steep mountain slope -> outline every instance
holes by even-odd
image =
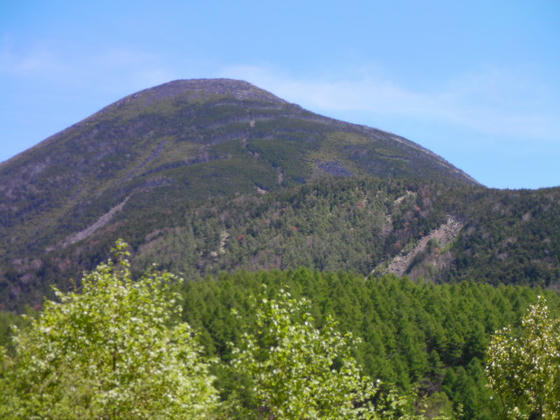
[[[190,279],[200,272],[215,274],[220,270],[230,271],[240,267],[251,269],[292,268],[304,266],[330,271],[344,270],[374,276],[389,272],[438,282],[477,280],[493,284],[508,283],[557,287],[560,279],[560,214],[556,209],[560,201],[560,189],[533,191],[499,191],[473,187],[448,186],[416,180],[367,179],[331,179],[264,196],[245,196],[208,203],[186,213],[180,223],[155,231],[134,243],[137,253],[136,264],[144,268],[154,260],[174,271],[185,273]],[[134,231],[128,231],[128,237],[135,238]]]
[[[440,281],[480,277],[486,281],[509,281],[550,285],[558,281],[559,232],[558,189],[520,192],[488,190],[438,156],[416,144],[396,135],[319,116],[244,82],[220,79],[175,81],[128,96],[10,160],[0,164],[0,303],[5,308],[40,302],[52,283],[68,288],[69,278],[105,259],[115,238],[122,237],[133,245],[138,269],[155,261],[190,278],[223,270],[305,266],[330,270],[347,269],[368,275],[390,271]]]

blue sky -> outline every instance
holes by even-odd
[[[147,87],[178,78],[228,77],[246,80],[306,108],[325,115],[390,131],[404,136],[436,152],[487,186],[501,188],[535,188],[560,185],[560,0],[505,1],[324,1],[105,1],[88,2],[52,1],[0,2],[0,162],[7,159],[124,96]]]

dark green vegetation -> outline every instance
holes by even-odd
[[[266,196],[241,196],[231,200],[215,201],[185,213],[183,220],[168,229],[157,232],[147,241],[138,243],[137,264],[144,267],[151,261],[159,261],[165,268],[184,273],[191,278],[199,272],[215,274],[219,270],[230,271],[239,267],[254,269],[312,267],[322,270],[349,270],[366,275],[388,271],[439,282],[464,280],[549,286],[559,279],[560,231],[560,213],[554,210],[560,200],[560,190],[545,190],[529,192],[494,191],[468,187],[461,188],[405,180],[341,179],[325,181]],[[399,255],[405,257],[399,265],[395,257]]]
[[[560,199],[559,189],[532,191],[497,191],[468,186],[460,187],[408,180],[354,179],[331,179],[268,194],[245,194],[230,198],[215,198],[203,203],[173,207],[165,206],[154,212],[150,203],[130,205],[125,212],[117,213],[111,223],[87,240],[48,253],[38,260],[36,272],[42,283],[16,283],[23,290],[24,302],[33,302],[29,295],[40,296],[48,292],[51,282],[64,288],[72,285],[67,279],[102,260],[116,235],[124,235],[135,249],[134,266],[139,272],[155,261],[162,267],[183,275],[189,280],[208,274],[217,274],[220,270],[290,268],[303,266],[324,270],[346,270],[366,275],[389,272],[439,282],[467,280],[482,281],[494,284],[507,283],[557,287],[560,263],[560,212],[555,211]],[[7,272],[7,279],[18,279],[18,266],[13,264]],[[4,286],[4,302],[9,301],[7,294],[10,289]]]
[[[396,385],[402,390],[417,389],[419,401],[423,399],[430,405],[438,401],[444,405],[446,399],[463,406],[464,419],[497,419],[501,408],[485,386],[484,360],[491,335],[499,328],[511,324],[518,326],[529,304],[535,303],[542,291],[536,288],[513,286],[494,286],[472,282],[449,285],[417,284],[407,279],[388,276],[366,280],[361,276],[343,272],[325,273],[304,269],[294,271],[242,272],[186,283],[184,287],[184,315],[187,322],[201,332],[201,342],[210,354],[218,355],[223,360],[228,360],[230,352],[227,342],[238,343],[241,324],[251,324],[254,315],[251,310],[251,297],[259,293],[264,283],[272,297],[282,287],[288,287],[294,297],[307,296],[312,304],[312,313],[319,327],[327,315],[332,315],[339,323],[340,331],[349,331],[364,340],[356,350],[356,357],[368,375]],[[546,292],[547,300],[557,314],[560,307],[560,296],[553,292]],[[227,387],[231,379],[217,371],[220,387]],[[231,314],[232,307],[241,315],[238,319]]]

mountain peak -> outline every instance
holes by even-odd
[[[147,105],[157,101],[178,99],[185,100],[189,102],[202,102],[220,97],[230,97],[236,100],[242,101],[246,100],[255,101],[270,102],[280,104],[288,103],[269,92],[259,88],[245,81],[225,78],[218,78],[216,79],[181,79],[172,81],[134,93],[120,100],[115,104],[127,104],[131,102],[144,99]]]

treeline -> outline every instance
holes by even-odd
[[[238,272],[186,283],[183,290],[185,320],[200,333],[201,343],[208,353],[226,361],[230,359],[231,343],[238,344],[242,326],[254,322],[252,299],[261,293],[263,283],[271,298],[282,288],[287,288],[295,298],[307,297],[311,303],[311,312],[319,328],[329,314],[338,322],[340,330],[362,338],[362,342],[355,348],[355,357],[368,375],[396,385],[402,391],[416,391],[419,401],[442,408],[448,406],[460,411],[465,419],[498,419],[500,408],[487,389],[484,368],[486,353],[492,333],[506,325],[520,326],[521,317],[529,305],[535,303],[538,295],[546,295],[551,308],[560,308],[560,298],[558,294],[534,288],[514,286],[494,286],[472,282],[438,285],[414,282],[393,276],[371,279],[345,272],[328,273],[304,269],[287,271]],[[225,370],[215,369],[221,389],[230,389],[235,386]]]

